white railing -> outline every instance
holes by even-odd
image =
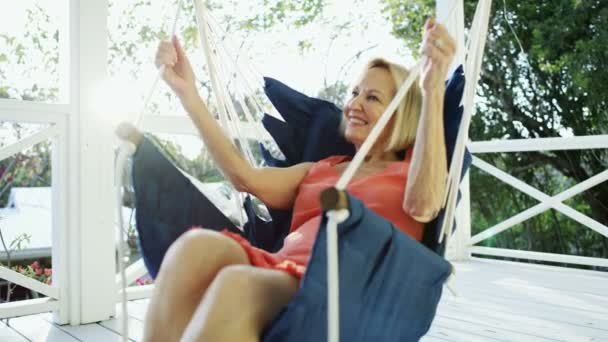
[[[499,180],[517,189],[539,201],[539,203],[473,236],[464,236],[466,243],[460,248],[465,248],[464,254],[470,254],[496,256],[572,264],[604,267],[608,267],[608,259],[528,251],[513,250],[476,246],[475,245],[480,242],[550,209],[556,210],[586,227],[595,231],[603,236],[608,238],[608,227],[601,223],[579,212],[563,203],[564,201],[601,183],[608,180],[608,169],[554,196],[550,196],[484,161],[474,156],[472,165],[496,177]],[[593,149],[608,148],[608,135],[599,135],[563,138],[547,138],[474,142],[469,145],[472,154],[489,153],[520,152]],[[471,230],[462,229],[467,233]],[[463,190],[468,193],[468,188]]]
[[[107,0],[94,1],[64,0],[56,4],[63,15],[59,21],[59,97],[62,104],[35,103],[23,101],[0,100],[0,120],[43,124],[49,126],[35,134],[1,150],[0,157],[6,158],[36,143],[47,140],[52,140],[52,255],[53,281],[51,286],[33,280],[6,269],[0,269],[0,277],[47,296],[42,299],[15,302],[0,305],[0,317],[12,317],[43,312],[54,311],[54,321],[61,324],[69,323],[74,325],[105,320],[114,315],[116,307],[113,302],[116,296],[114,277],[115,271],[114,249],[113,156],[113,126],[107,119],[108,113],[101,112],[97,99],[99,85],[107,74]]]
[[[46,284],[0,265],[0,278],[46,296],[46,298],[27,300],[0,304],[0,318],[4,318],[51,311],[57,311],[57,321],[67,320],[68,308],[66,280],[67,244],[58,241],[65,241],[67,234],[66,216],[61,214],[66,210],[67,199],[66,194],[67,174],[65,170],[67,165],[66,132],[66,124],[68,116],[68,107],[64,105],[45,104],[8,100],[0,100],[0,120],[2,121],[48,125],[39,131],[16,142],[0,149],[0,162],[37,144],[50,140],[52,144],[51,153],[53,217],[52,218],[53,240],[56,244],[53,250],[52,267],[54,271],[52,285]]]

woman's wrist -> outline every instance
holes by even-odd
[[[179,96],[180,102],[181,100],[182,105],[187,112],[192,112],[196,111],[197,107],[202,106],[200,105],[204,103],[203,102],[199,95],[197,91],[193,91]]]
[[[444,96],[446,87],[444,83],[442,81],[440,84],[433,86],[426,88],[428,87],[422,87],[421,91],[422,93],[423,99],[426,98],[431,98],[439,96]]]

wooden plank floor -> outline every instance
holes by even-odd
[[[608,341],[608,273],[593,272],[551,267],[474,259],[468,262],[455,263],[457,273],[454,285],[459,297],[454,296],[446,290],[441,301],[435,321],[428,335],[422,339],[426,342],[455,341],[469,342],[485,341]],[[121,323],[118,318],[98,323],[78,326],[58,326],[52,323],[51,313],[9,319],[8,326],[0,321],[0,341],[14,342],[37,341],[51,342],[76,341],[120,342]],[[144,316],[148,299],[129,302],[129,320],[130,338],[134,341],[141,340]],[[117,304],[117,312],[120,317],[120,309]]]

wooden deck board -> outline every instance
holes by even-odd
[[[537,311],[535,312],[524,307],[518,308],[495,305],[487,305],[487,301],[479,302],[466,299],[461,299],[457,300],[443,300],[437,314],[442,315],[444,311],[448,311],[457,313],[461,316],[468,316],[475,317],[479,316],[501,321],[502,323],[512,326],[531,326],[535,329],[537,328],[550,329],[558,332],[564,336],[587,336],[589,337],[608,340],[608,331],[606,328],[608,323],[603,323],[586,319],[584,317],[564,315],[564,312],[548,311],[543,312]]]
[[[517,315],[500,313],[483,312],[473,309],[472,310],[464,309],[455,310],[452,308],[446,309],[442,302],[442,306],[439,308],[436,320],[438,324],[445,322],[445,325],[460,329],[466,326],[467,332],[475,332],[479,335],[490,337],[500,340],[504,338],[508,340],[520,341],[528,339],[554,341],[588,341],[601,340],[602,334],[606,339],[608,336],[599,331],[568,326],[540,318],[533,318],[521,315]]]
[[[608,301],[608,289],[604,286],[608,280],[608,273],[582,270],[576,269],[568,269],[561,267],[539,265],[497,261],[485,259],[474,259],[474,262],[456,263],[457,275],[471,270],[475,274],[475,278],[465,277],[461,280],[467,282],[473,281],[496,282],[500,281],[508,283],[508,279],[517,279],[525,283],[532,283],[550,290],[557,290],[561,292],[581,294],[585,293],[603,296],[604,300]]]
[[[29,341],[15,330],[9,327],[2,321],[0,323],[0,341],[7,342],[26,342]]]
[[[122,337],[121,335],[95,323],[82,325],[76,326],[65,325],[59,326],[55,325],[55,326],[82,341],[91,342],[122,342]],[[52,323],[52,315],[49,313],[39,315],[44,319]]]
[[[31,315],[16,318],[12,318],[11,317],[9,327],[17,331],[22,335],[27,338],[27,340],[36,342],[40,341],[49,342],[71,342],[82,341],[77,338],[44,319],[43,319],[41,315]]]
[[[141,341],[143,336],[143,323],[140,319],[135,318],[131,315],[130,304],[128,308],[129,312],[128,323],[129,334],[129,338],[133,341]],[[119,304],[117,304],[116,313],[117,313],[115,318],[105,321],[98,323],[102,326],[116,333],[121,334],[122,330],[122,317],[121,308]]]
[[[527,341],[562,341],[567,342],[608,341],[608,273],[593,272],[561,268],[474,259],[468,262],[455,263],[457,271],[454,287],[460,296],[455,297],[446,290],[440,303],[435,321],[428,334],[421,341],[428,342]],[[11,327],[0,324],[0,341],[20,342],[29,341],[68,341],[119,342],[121,329],[120,306],[117,304],[117,318],[95,324],[74,327],[53,325],[50,314],[44,314],[11,319]],[[141,341],[144,317],[149,303],[148,298],[129,302],[129,328],[131,341]]]

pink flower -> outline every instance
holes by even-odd
[[[36,277],[37,276],[39,276],[43,274],[43,270],[39,268],[35,270]]]
[[[46,268],[44,269],[44,273],[46,276],[50,276],[52,273],[52,269],[50,268]]]
[[[153,282],[153,281],[147,274],[146,276],[142,276],[142,277],[137,279],[136,282],[137,284],[141,286],[143,285],[152,284]]]
[[[32,263],[31,266],[34,270],[38,269],[40,266],[38,261],[36,261]]]

